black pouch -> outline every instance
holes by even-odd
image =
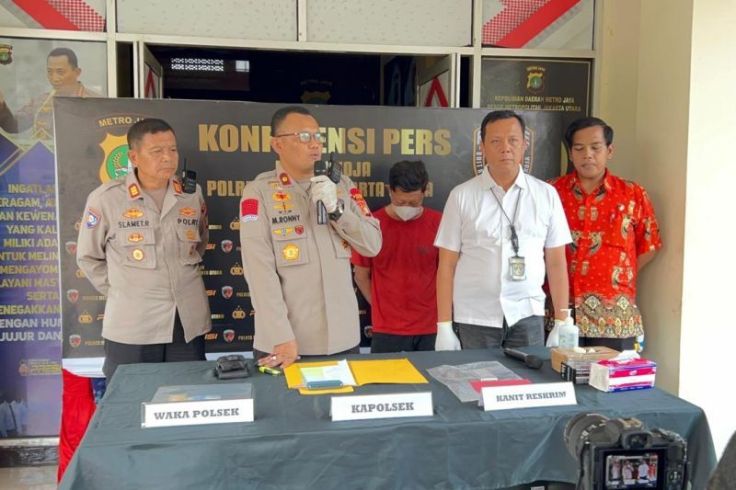
[[[216,362],[215,374],[218,379],[228,379],[245,378],[250,376],[250,370],[246,359],[241,355],[227,355],[218,358]]]

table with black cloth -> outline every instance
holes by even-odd
[[[330,421],[330,395],[304,396],[286,388],[284,376],[276,377],[258,373],[247,380],[254,388],[255,422],[141,429],[141,402],[149,402],[159,386],[219,383],[213,375],[213,362],[124,365],[119,368],[64,476],[60,489],[304,489],[496,489],[537,481],[576,482],[577,464],[563,442],[564,427],[570,418],[581,411],[595,412],[611,417],[637,417],[650,429],[660,427],[684,436],[692,463],[693,489],[702,489],[715,465],[715,453],[706,417],[700,408],[658,389],[608,394],[583,385],[576,387],[578,405],[485,412],[474,403],[461,403],[448,389],[429,376],[425,369],[440,365],[498,360],[515,372],[535,382],[560,381],[547,360],[541,370],[528,369],[523,363],[504,357],[499,351],[472,350],[453,352],[425,352],[346,357],[352,359],[407,357],[431,381],[428,385],[369,385],[356,388],[355,395],[432,390],[435,416],[337,422]]]

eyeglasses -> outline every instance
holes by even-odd
[[[301,143],[309,143],[313,139],[315,142],[320,143],[323,141],[323,135],[320,133],[313,133],[306,131],[301,131],[303,132],[287,133],[273,136],[274,138],[290,136],[297,136]]]

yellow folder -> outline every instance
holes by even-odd
[[[407,358],[399,359],[363,360],[357,360],[349,361],[349,363],[357,384],[360,386],[367,384],[424,384],[428,383],[427,379],[421,374]]]
[[[427,379],[421,374],[407,358],[399,359],[361,360],[347,361],[358,386],[369,384],[424,384],[428,383]],[[335,365],[339,361],[306,362],[296,363],[286,368],[284,372],[289,389],[299,389],[300,394],[307,395],[313,395],[343,393],[350,393],[354,391],[353,386],[345,386],[337,388],[311,389],[303,387],[303,380],[301,372],[301,367],[318,367]]]

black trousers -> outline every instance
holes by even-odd
[[[205,343],[203,334],[186,343],[183,328],[177,311],[175,318],[172,343],[143,345],[133,344],[124,344],[105,339],[104,347],[105,353],[105,360],[103,366],[103,372],[109,383],[118,366],[124,364],[170,362],[180,362],[205,360]]]
[[[371,344],[371,353],[391,353],[396,352],[427,351],[434,350],[436,337],[436,334],[414,335],[399,335],[380,333],[374,331],[372,335]]]

